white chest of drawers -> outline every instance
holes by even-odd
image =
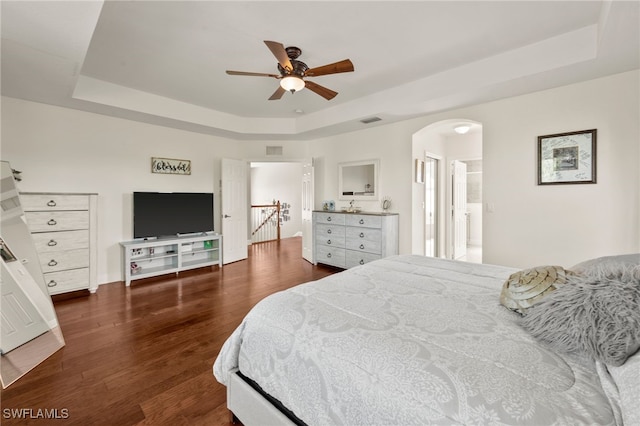
[[[86,289],[95,292],[97,288],[97,194],[45,193],[21,193],[20,197],[31,234],[35,244],[47,288],[51,295]]]
[[[389,256],[398,254],[398,214],[378,213],[352,213],[313,211],[314,264],[322,263],[343,268],[349,268],[367,263],[374,260]]]

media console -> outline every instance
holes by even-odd
[[[152,277],[164,274],[175,273],[192,269],[216,265],[222,267],[222,235],[215,233],[206,233],[206,234],[150,239],[138,239],[119,243],[123,248],[125,285],[130,286],[132,280]]]

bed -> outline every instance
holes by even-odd
[[[522,327],[520,314],[502,306],[499,300],[505,284],[518,270],[513,268],[407,255],[382,259],[271,295],[256,305],[224,344],[213,366],[213,372],[217,380],[228,387],[227,408],[245,424],[369,425],[450,424],[486,425],[490,424],[523,425],[578,424],[619,425],[640,419],[637,409],[640,354],[629,356],[623,364],[613,367],[585,355],[562,353],[541,342]]]

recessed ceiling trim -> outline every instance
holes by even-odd
[[[79,76],[72,97],[78,99],[124,109],[210,127],[222,129],[226,131],[241,133],[290,134],[295,133],[295,118],[248,118],[213,110],[195,105],[137,90],[85,76]]]
[[[424,103],[424,99],[434,100],[451,96],[463,92],[470,97],[477,91],[489,86],[595,58],[596,53],[597,25],[592,25],[536,43],[420,79],[355,100],[343,103],[314,113],[292,118],[274,118],[242,117],[202,107],[80,75],[73,93],[74,98],[220,129],[237,133],[273,135],[293,135],[315,130],[368,116],[374,116],[393,107],[417,103]],[[432,107],[438,108],[438,102],[431,102]]]

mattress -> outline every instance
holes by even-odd
[[[516,270],[512,268],[406,255],[386,258],[271,295],[256,305],[224,344],[214,364],[213,372],[219,382],[227,384],[232,373],[239,370],[309,425],[343,424],[356,425],[419,424],[517,424],[521,425],[562,424],[615,424],[614,414],[592,361],[556,353],[537,342],[517,324],[518,315],[499,305],[500,290],[505,279]]]

